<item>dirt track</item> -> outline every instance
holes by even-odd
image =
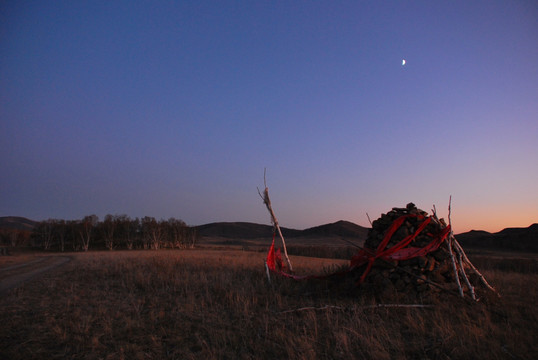
[[[45,256],[41,257],[38,257],[30,261],[25,262],[6,267],[0,269],[0,295],[13,288],[47,271],[51,270],[64,264],[72,260],[68,257],[62,256]]]

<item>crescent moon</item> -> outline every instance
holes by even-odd
[[[404,58],[402,61],[402,65],[403,67],[406,63],[406,61]]]

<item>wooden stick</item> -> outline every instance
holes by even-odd
[[[450,256],[454,274],[456,282],[458,286],[459,292],[461,297],[464,297],[463,291],[459,278],[459,274],[457,268],[456,262],[455,261],[455,257],[452,250],[452,240],[450,236],[449,235],[448,244],[448,248]]]
[[[449,200],[448,213],[449,225],[451,225],[451,196],[450,194]]]
[[[370,224],[371,228],[373,225],[368,213],[366,211],[366,215]]]
[[[451,230],[449,234],[449,240],[450,244],[453,244],[455,249],[461,257],[465,263],[469,265],[476,275],[478,275],[483,284],[489,289],[495,293],[496,293],[499,298],[500,294],[489,284],[485,278],[471,262],[468,258],[465,252],[462,247],[456,239],[453,232],[451,227]],[[460,266],[464,276],[464,278],[468,284],[469,287],[470,283],[464,270],[463,265],[460,258]],[[449,206],[449,215],[448,213],[449,224],[451,225],[451,197],[450,195]],[[476,296],[474,292],[474,287],[471,286],[471,294],[474,300],[476,300]],[[459,284],[459,278],[458,281]]]
[[[461,297],[464,297],[464,295],[459,278],[459,274],[452,249],[452,241],[453,235],[452,237],[451,216],[451,197],[450,195],[448,210],[448,216],[449,220],[450,232],[448,240],[448,248],[451,260],[454,273],[456,282],[458,286],[459,292]]]
[[[266,274],[269,284],[271,284],[271,281],[270,272],[266,261],[264,259],[265,271],[266,269]]]
[[[364,306],[360,307],[361,309],[376,308],[430,308],[434,307],[434,305],[422,304],[374,304],[376,305]]]
[[[338,306],[326,305],[322,307],[306,307],[295,309],[287,310],[279,312],[277,313],[279,314],[283,314],[296,312],[309,310],[313,310],[315,311],[320,310],[335,309],[340,310],[344,310],[345,308]]]
[[[290,272],[293,272],[293,268],[288,256],[286,245],[285,241],[276,217],[272,208],[270,199],[269,197],[268,188],[266,184],[265,171],[264,172],[264,185],[265,187],[263,197],[258,189],[258,194],[262,197],[263,201],[267,208],[271,216],[272,221],[279,235],[282,242],[286,261]]]
[[[457,255],[459,265],[461,274],[471,294],[472,299],[476,301],[476,296],[474,288],[471,284],[468,278],[463,264],[461,251],[455,245],[455,251]]]
[[[340,238],[339,240],[343,241],[349,244],[350,245],[355,247],[359,249],[359,250],[363,250],[364,249],[355,243],[344,238]]]
[[[474,272],[480,279],[485,286],[489,289],[494,292],[500,297],[500,294],[489,284],[485,278],[475,266],[471,262],[466,255],[466,254],[461,246],[454,236],[453,240],[456,247],[459,248],[462,253],[463,257],[463,259],[471,268]]]
[[[278,312],[278,314],[283,314],[310,310],[317,311],[333,309],[345,311],[344,310],[360,309],[361,310],[365,309],[382,308],[431,308],[435,305],[417,304],[376,304],[374,305],[370,305],[351,308],[347,308],[339,306],[330,305],[326,305],[322,307],[306,307]]]

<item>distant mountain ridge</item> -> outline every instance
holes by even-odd
[[[366,240],[369,228],[363,227],[354,223],[347,221],[341,220],[336,222],[318,226],[306,229],[302,231],[299,236],[334,236],[356,238],[360,240]]]
[[[478,231],[474,230],[456,235],[457,240],[461,243],[463,247],[489,248],[494,249],[507,249],[521,251],[538,252],[538,223],[535,223],[526,228],[506,228],[496,233],[491,233],[484,231]]]
[[[234,239],[248,239],[265,238],[270,237],[273,231],[273,226],[267,225],[244,222],[217,222],[194,227],[202,237],[218,237]],[[281,231],[285,237],[293,238],[306,237],[333,237],[337,236],[344,237],[355,237],[364,240],[369,229],[350,222],[341,220],[337,222],[310,228],[303,230],[299,230],[281,227]]]
[[[28,219],[24,217],[14,216],[6,216],[4,217],[0,217],[0,229],[22,230],[31,231],[36,226],[38,222]]]
[[[200,235],[204,237],[218,237],[234,239],[246,239],[248,238],[253,239],[271,236],[273,226],[247,222],[217,222],[196,226],[195,227]],[[295,236],[301,231],[282,227],[280,228],[284,236]]]
[[[538,252],[538,224],[534,224],[526,228],[508,228],[496,233],[491,233],[479,230],[473,230],[455,235],[463,247],[520,251]],[[327,240],[339,238],[349,239],[360,245],[367,237],[369,228],[363,227],[348,221],[341,220],[336,222],[301,230],[282,228],[283,236],[290,239],[314,239],[327,238]],[[210,223],[196,227],[202,237],[217,237],[229,239],[258,239],[271,237],[273,226],[251,223],[229,222],[231,223],[223,222],[219,223]]]
[[[350,242],[357,245],[362,245],[368,233],[368,229],[347,221],[337,221],[337,222],[314,227],[303,230],[299,230],[281,227],[282,233],[288,245],[311,246],[349,246]],[[200,235],[199,244],[218,245],[268,246],[273,233],[273,226],[252,223],[238,222],[221,222],[207,224],[195,227]]]
[[[521,251],[538,252],[538,222],[525,228],[506,228],[496,233],[490,233],[486,231],[474,230],[456,235],[457,240],[461,243],[463,247],[490,249],[499,249]],[[299,230],[287,228],[280,228],[286,238],[301,240],[314,239],[348,239],[360,244],[366,239],[369,229],[348,221],[341,220],[336,222],[313,227],[303,230]],[[273,229],[271,225],[246,222],[214,222],[195,227],[202,238],[246,239],[250,240],[271,238]],[[39,222],[18,216],[5,216],[0,218],[0,229],[32,231]]]

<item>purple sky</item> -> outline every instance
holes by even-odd
[[[281,225],[300,229],[344,219],[365,226],[382,213],[411,201],[428,212],[435,203],[441,216],[447,217],[448,196],[452,195],[452,220],[456,233],[474,229],[493,231],[538,223],[538,5],[536,1],[463,1],[1,1],[0,9],[0,216],[16,215],[38,220],[50,218],[77,219],[87,215],[126,214],[132,217],[180,218],[192,226],[221,220],[269,223],[269,217],[255,188],[262,187],[265,167],[272,201]]]

